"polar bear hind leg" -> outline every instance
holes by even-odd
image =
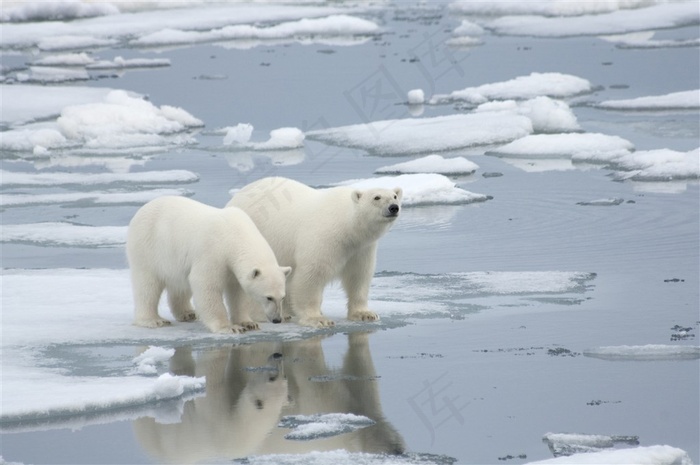
[[[169,305],[172,313],[176,320],[182,322],[190,322],[196,320],[196,315],[191,303],[191,299],[192,295],[190,290],[179,289],[172,287],[167,287],[167,293]]]
[[[132,270],[132,283],[135,306],[135,314],[134,325],[152,328],[166,326],[172,323],[158,315],[158,305],[163,291],[165,287],[161,280],[149,273],[137,273]]]

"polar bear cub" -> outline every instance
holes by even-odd
[[[280,323],[282,303],[285,296],[285,281],[291,271],[291,267],[280,267],[272,250],[248,215],[238,208],[215,208],[185,197],[165,196],[151,201],[139,209],[129,224],[126,248],[130,267],[135,305],[135,325],[155,328],[171,323],[158,315],[158,305],[163,289],[167,290],[168,302],[173,316],[179,321],[192,321],[197,317],[213,332],[240,332],[259,327],[250,317],[248,305],[241,305],[245,293],[264,308],[267,318],[273,322]],[[228,305],[229,313],[228,317],[223,295]],[[194,310],[191,302],[194,297]]]
[[[316,327],[333,325],[332,321],[322,315],[321,306],[324,287],[335,279],[340,279],[347,295],[347,315],[349,320],[372,321],[380,318],[368,308],[368,294],[375,267],[377,243],[398,217],[402,198],[402,188],[357,190],[350,187],[337,187],[325,189],[315,189],[290,179],[276,177],[261,179],[242,188],[228,203],[226,207],[239,207],[249,215],[274,251],[279,261],[292,266],[294,270],[287,285],[287,298],[283,312],[285,318],[296,317],[299,324]]]

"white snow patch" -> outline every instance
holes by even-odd
[[[143,172],[121,173],[91,173],[69,172],[50,172],[36,173],[16,172],[4,170],[0,170],[0,175],[4,187],[22,187],[31,186],[38,187],[74,185],[91,186],[98,185],[121,184],[125,183],[142,185],[147,184],[176,183],[191,183],[198,180],[199,176],[192,172],[184,170],[149,171]]]
[[[193,192],[183,189],[155,189],[151,190],[122,192],[116,191],[105,192],[101,191],[42,194],[0,194],[0,206],[4,208],[9,207],[17,207],[39,205],[68,205],[75,204],[85,206],[116,205],[141,205],[161,196],[174,195],[191,196]]]
[[[327,414],[303,415],[293,415],[282,417],[278,426],[284,428],[292,428],[292,430],[284,436],[285,439],[292,440],[311,440],[330,437],[354,431],[375,424],[375,421],[367,417],[348,413],[331,413]]]
[[[684,450],[666,445],[654,445],[656,446],[643,447],[586,453],[582,453],[561,457],[528,463],[527,465],[553,465],[558,464],[575,465],[579,464],[596,465],[627,465],[631,464],[640,465],[692,465],[692,462],[688,454]]]
[[[618,10],[607,13],[568,17],[518,16],[507,16],[491,20],[484,26],[497,34],[510,35],[518,35],[542,37],[563,37],[585,35],[606,35],[648,30],[686,26],[697,24],[700,20],[700,13],[695,2],[691,1],[684,2],[672,2],[630,10]],[[571,2],[580,5],[584,2]]]
[[[626,345],[620,346],[608,346],[589,349],[583,352],[585,356],[609,360],[618,360],[622,361],[627,360],[645,361],[668,360],[695,360],[700,359],[700,346],[662,345],[664,344],[648,344],[650,345],[630,346]]]
[[[354,147],[364,149],[373,154],[390,156],[425,153],[451,150],[473,146],[494,144],[508,142],[529,134],[533,131],[531,119],[523,116],[498,112],[485,112],[477,114],[460,114],[427,118],[376,121],[369,123],[310,131],[305,134],[308,138],[335,145]]]
[[[378,174],[404,174],[427,173],[435,173],[445,175],[461,175],[474,173],[479,168],[477,164],[470,161],[463,157],[447,158],[435,154],[423,157],[413,160],[388,166],[380,167],[374,171]]]
[[[223,140],[224,146],[231,146],[238,149],[259,151],[272,150],[289,150],[303,147],[303,143],[305,136],[303,132],[297,128],[288,127],[275,129],[270,132],[269,139],[264,142],[251,142],[250,139],[254,129],[251,124],[241,123],[235,126],[224,128],[225,135]]]
[[[567,103],[560,100],[555,100],[545,96],[541,96],[524,101],[507,100],[505,101],[493,101],[481,104],[473,111],[478,112],[509,112],[525,116],[531,119],[533,126],[535,132],[551,133],[558,132],[567,132],[581,130],[576,117]]]
[[[438,174],[427,173],[425,174],[409,174],[362,179],[355,179],[341,182],[335,185],[348,186],[359,189],[366,189],[379,188],[392,189],[396,187],[402,188],[403,192],[402,206],[434,205],[439,204],[443,205],[464,204],[485,201],[489,198],[485,195],[473,193],[457,187],[455,183],[445,176]]]
[[[700,89],[696,90],[677,92],[656,96],[649,96],[630,99],[616,100],[609,100],[601,102],[597,106],[605,109],[624,110],[658,110],[681,109],[696,109],[700,108]]]
[[[48,222],[44,223],[0,225],[0,243],[30,243],[34,245],[49,246],[97,247],[114,247],[126,244],[127,226],[87,226],[61,222]]]
[[[455,91],[445,95],[437,94],[431,99],[431,103],[437,104],[455,101],[464,101],[476,105],[484,103],[490,100],[527,99],[543,96],[558,98],[569,97],[592,91],[592,84],[587,80],[576,76],[554,72],[544,73],[533,72],[529,75],[517,77],[507,81],[486,84]]]
[[[142,46],[156,46],[239,40],[270,40],[312,36],[348,36],[378,33],[379,26],[371,21],[347,15],[332,15],[324,18],[307,18],[266,27],[259,27],[251,25],[232,25],[217,29],[203,31],[170,29],[166,29],[146,35],[132,41],[131,45]]]
[[[157,367],[158,365],[166,362],[172,358],[175,353],[175,349],[168,349],[155,346],[151,346],[133,359],[133,363],[137,366],[134,367],[133,373],[136,374],[148,375],[157,374]]]
[[[493,149],[490,153],[509,157],[552,158],[583,156],[587,154],[595,154],[595,156],[617,156],[628,153],[635,148],[632,143],[621,137],[595,133],[571,134],[537,134],[527,136],[500,147]]]
[[[423,89],[413,89],[408,91],[407,95],[408,103],[411,105],[419,105],[425,103],[425,97]]]

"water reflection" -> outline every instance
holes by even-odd
[[[321,343],[322,337],[300,341],[280,342],[264,342],[242,346],[227,346],[194,354],[191,348],[179,348],[172,359],[170,368],[173,373],[194,376],[206,376],[206,396],[189,401],[185,406],[180,423],[162,424],[149,417],[134,421],[133,427],[139,442],[147,453],[161,462],[194,463],[217,458],[233,459],[253,455],[280,453],[299,453],[341,449],[358,452],[401,454],[405,449],[403,439],[382,414],[377,378],[368,344],[368,333],[348,334],[348,346],[341,368],[328,368]],[[375,422],[371,426],[321,439],[296,440],[284,439],[289,430],[278,426],[282,417],[311,414],[348,413],[367,417]]]

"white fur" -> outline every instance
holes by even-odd
[[[378,320],[378,316],[367,307],[369,289],[375,268],[377,241],[386,233],[397,217],[402,195],[400,187],[393,190],[383,189],[355,190],[349,187],[338,187],[326,189],[314,189],[298,182],[283,178],[265,178],[248,185],[234,195],[227,205],[241,208],[251,217],[276,254],[279,263],[292,266],[294,271],[289,279],[284,317],[297,316],[299,324],[311,326],[328,326],[334,323],[322,315],[321,308],[323,290],[333,279],[340,279],[348,297],[348,319],[366,321]]]
[[[292,269],[279,266],[271,249],[249,217],[239,209],[218,209],[184,197],[164,196],[149,202],[138,210],[129,225],[126,249],[131,272],[135,304],[135,325],[157,328],[171,323],[158,315],[158,304],[163,290],[167,289],[169,306],[174,317],[179,321],[191,321],[196,318],[191,302],[193,296],[197,316],[212,332],[238,332],[259,327],[250,318],[248,305],[241,305],[244,293],[264,307],[268,319],[279,321],[285,290],[285,279]],[[230,311],[228,319],[223,296],[224,294]]]

